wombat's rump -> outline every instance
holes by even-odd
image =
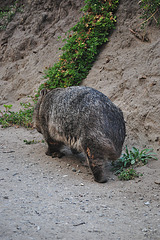
[[[40,133],[42,133],[48,145],[48,150],[46,154],[56,156],[60,156],[60,150],[63,145],[68,145],[70,148],[75,149],[80,152],[84,152],[87,156],[89,165],[97,182],[106,182],[106,164],[107,160],[115,160],[121,155],[122,147],[125,137],[125,124],[122,111],[117,107],[102,93],[92,88],[82,86],[72,87],[54,89],[48,93],[46,89],[41,90],[41,96],[35,108],[34,115],[34,125]]]

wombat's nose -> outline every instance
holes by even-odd
[[[105,166],[104,168],[103,164],[104,166],[103,161],[101,163],[100,159],[97,163],[97,161],[94,161],[90,162],[90,166],[93,174],[94,176],[94,180],[99,183],[103,183],[107,182],[106,171]]]
[[[107,178],[105,176],[101,178],[96,179],[98,178],[94,178],[95,181],[99,183],[106,183],[107,182]]]
[[[107,178],[105,174],[105,171],[101,170],[97,171],[94,171],[93,174],[94,176],[94,180],[99,183],[103,183],[107,182]]]

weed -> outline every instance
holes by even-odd
[[[130,171],[132,174],[132,171],[127,169],[127,168],[132,167],[133,169],[133,166],[136,167],[138,166],[147,164],[149,159],[153,159],[158,160],[157,157],[154,156],[156,155],[153,151],[152,153],[153,149],[144,149],[141,151],[138,149],[134,147],[132,148],[130,152],[129,151],[127,147],[126,145],[126,151],[122,156],[122,157],[117,160],[118,161],[112,162],[112,169],[115,173],[117,175],[121,174],[123,172],[122,176],[123,175],[125,175],[125,170],[126,172],[126,176],[127,174],[129,175]]]
[[[160,0],[142,0],[138,3],[140,3],[140,6],[143,11],[142,14],[141,18],[146,20],[142,23],[142,25],[143,27],[145,23],[152,19],[154,19],[154,20],[157,24],[158,26],[160,23]]]
[[[5,128],[14,125],[20,126],[27,127],[27,128],[32,127],[32,117],[34,108],[33,107],[31,104],[25,104],[21,103],[22,107],[23,105],[24,110],[19,110],[19,112],[15,112],[11,111],[10,110],[12,106],[13,105],[4,105],[4,106],[6,110],[4,112],[0,111],[1,115],[0,119],[0,123],[4,129]]]
[[[28,145],[32,144],[36,144],[40,142],[43,143],[44,143],[44,140],[39,141],[33,140],[23,140],[23,142],[24,142]]]
[[[4,106],[6,110],[5,111],[7,112],[11,109],[13,105],[2,105]]]
[[[134,179],[135,177],[139,177],[139,175],[136,171],[136,170],[132,168],[128,168],[130,169],[124,170],[118,175],[118,178],[121,180],[125,180],[126,181]]]
[[[13,4],[13,5],[5,7],[2,11],[2,9],[0,9],[0,30],[5,30],[8,24],[12,19],[14,15],[15,15],[17,11],[21,12],[22,11],[22,7],[24,6],[18,7],[18,0]]]

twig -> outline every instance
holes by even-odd
[[[139,23],[138,27],[145,23],[146,22],[148,22],[152,17],[155,17],[153,16],[157,13],[158,9],[151,15],[151,16],[140,24]],[[155,19],[156,18],[154,18],[154,19]],[[156,22],[157,22],[157,21],[156,20]]]

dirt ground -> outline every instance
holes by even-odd
[[[41,239],[86,240],[95,239],[108,240],[160,240],[160,161],[151,160],[146,166],[137,168],[143,175],[136,179],[128,182],[121,181],[108,169],[108,182],[104,184],[99,184],[95,182],[89,169],[84,163],[84,155],[72,155],[68,150],[66,156],[60,159],[45,156],[46,144],[42,142],[42,136],[34,130],[29,130],[22,128],[11,127],[6,129],[0,128],[0,240],[37,240]],[[152,147],[159,157],[160,145],[160,45],[159,29],[153,22],[142,31],[138,26],[142,20],[139,19],[140,11],[136,1],[122,0],[117,13],[117,23],[116,28],[110,36],[109,41],[102,49],[94,65],[89,74],[82,84],[93,87],[101,91],[123,110],[127,129],[127,137],[125,143],[130,148],[134,146],[139,148]],[[32,95],[41,83],[44,69],[58,60],[59,54],[58,50],[63,44],[56,39],[60,34],[63,38],[66,31],[73,26],[82,14],[80,10],[85,1],[72,0],[40,1],[21,0],[25,7],[23,11],[17,13],[5,31],[0,33],[0,42],[1,46],[0,53],[0,109],[3,110],[3,104],[13,104],[13,109],[19,109],[19,102],[30,101],[27,95]],[[39,141],[35,144],[27,145],[24,140]]]
[[[9,128],[0,130],[0,158],[1,166],[0,181],[1,185],[0,238],[4,240],[27,240],[31,239],[35,240],[44,239],[75,239],[79,240],[83,239],[126,240],[130,239],[137,240],[141,239],[160,240],[160,161],[152,161],[147,165],[139,168],[138,171],[144,175],[129,182],[119,181],[116,176],[109,172],[109,181],[105,184],[99,184],[94,181],[88,167],[82,165],[83,156],[77,156],[69,155],[60,159],[55,159],[45,155],[46,144],[40,142],[30,145],[26,145],[24,140],[42,140],[42,136],[34,130],[28,130],[21,128]]]

